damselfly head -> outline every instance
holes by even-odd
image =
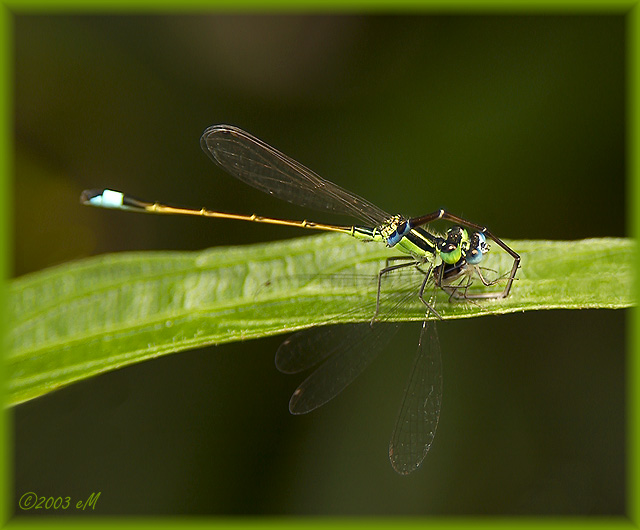
[[[440,239],[437,243],[438,250],[441,258],[444,263],[452,265],[457,263],[463,256],[463,253],[468,247],[469,240],[467,231],[463,228],[457,225],[451,227],[446,231],[444,239]]]
[[[484,256],[490,249],[489,245],[486,242],[486,237],[480,232],[473,232],[469,241],[469,247],[465,254],[466,262],[472,265],[480,264]]]

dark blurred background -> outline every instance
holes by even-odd
[[[303,236],[296,230],[199,219],[139,215],[81,207],[81,189],[108,186],[145,198],[233,212],[296,217],[313,215],[252,190],[217,169],[200,150],[198,138],[207,126],[224,122],[239,125],[333,181],[390,211],[416,216],[441,207],[483,224],[504,238],[553,240],[625,235],[625,20],[620,16],[73,16],[17,16],[14,20],[14,277],[82,257],[118,251],[152,249],[190,250]],[[444,368],[443,410],[435,442],[421,469],[407,478],[394,474],[387,457],[387,446],[416,344],[417,329],[409,329],[394,354],[383,356],[333,402],[302,418],[289,415],[286,403],[301,378],[277,373],[272,358],[282,337],[202,349],[139,364],[80,383],[15,408],[15,492],[78,498],[101,490],[95,514],[342,514],[443,515],[476,514],[621,514],[625,507],[625,311],[549,311],[442,323],[440,330]]]

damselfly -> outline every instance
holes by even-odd
[[[392,272],[410,268],[419,271],[421,280],[415,291],[426,310],[413,366],[389,446],[389,456],[393,467],[398,473],[408,474],[419,466],[430,449],[439,419],[442,394],[441,353],[433,317],[440,318],[432,300],[425,297],[426,287],[431,283],[458,299],[501,298],[508,296],[520,262],[520,256],[486,228],[440,209],[423,216],[411,218],[389,214],[366,200],[322,178],[306,167],[241,129],[228,125],[215,125],[205,130],[201,138],[201,147],[215,163],[234,177],[255,188],[288,202],[318,210],[348,215],[361,221],[363,225],[338,225],[226,213],[203,208],[193,209],[146,201],[109,189],[85,190],[80,199],[85,204],[102,207],[150,213],[189,215],[264,223],[343,233],[364,241],[376,241],[399,250],[404,255],[389,258],[377,274],[377,290],[375,308],[370,321],[346,325],[351,336],[346,341],[324,327],[308,329],[297,333],[283,343],[276,354],[276,365],[284,373],[296,373],[323,362],[296,390],[290,399],[289,410],[295,414],[306,413],[329,401],[353,381],[371,361],[380,349],[382,326],[378,326],[382,284]],[[499,291],[470,292],[468,288],[474,278],[479,278],[485,286],[492,286],[500,280],[487,281],[478,268],[488,250],[487,239],[492,240],[514,260],[511,269],[504,277],[504,288]],[[456,223],[442,236],[434,235],[423,227],[436,219]]]

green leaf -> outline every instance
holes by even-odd
[[[361,243],[345,236],[332,234],[251,246],[210,249],[198,252],[147,252],[112,254],[63,265],[11,281],[9,292],[8,400],[10,405],[29,400],[57,388],[94,375],[165,354],[208,345],[267,336],[321,324],[370,320],[375,306],[377,271],[393,252],[381,245]],[[444,319],[469,317],[537,309],[620,308],[632,306],[635,242],[627,239],[594,239],[568,242],[538,241],[507,241],[523,258],[511,295],[504,300],[452,301],[442,290],[429,292],[438,298],[438,310]],[[421,320],[426,311],[415,295],[423,276],[412,268],[401,271],[386,283],[380,315],[395,320]],[[510,270],[510,257],[494,248],[487,260],[487,267],[502,272]],[[399,311],[387,313],[409,294],[413,302]]]

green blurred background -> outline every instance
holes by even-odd
[[[105,252],[151,249],[189,250],[307,235],[291,229],[197,219],[139,215],[81,207],[78,200],[81,189],[107,186],[146,198],[228,211],[299,218],[314,215],[247,188],[215,167],[199,148],[199,136],[208,125],[227,122],[240,126],[325,176],[390,211],[416,216],[443,206],[510,239],[570,239],[625,235],[625,22],[623,16],[16,16],[14,20],[14,276]],[[439,328],[443,354],[444,393],[441,419],[434,445],[419,471],[406,478],[396,475],[387,459],[387,446],[416,344],[417,329],[409,329],[395,352],[383,356],[335,400],[304,418],[288,414],[288,398],[302,378],[278,374],[272,359],[282,337],[202,349],[139,364],[80,383],[15,408],[15,498],[25,492],[79,498],[101,490],[96,514],[621,514],[625,506],[625,311],[549,311],[442,323]]]

